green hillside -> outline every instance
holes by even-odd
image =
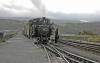
[[[25,21],[12,20],[8,19],[0,19],[0,30],[17,30],[21,31],[25,23]]]
[[[60,33],[74,34],[75,34],[86,29],[90,29],[91,30],[95,33],[100,34],[100,22],[96,22],[98,23],[68,23],[60,24],[62,23],[58,24],[54,24],[54,28],[59,28]],[[0,19],[0,30],[17,30],[22,31],[22,29],[24,26],[26,21],[22,21],[7,19]]]
[[[96,22],[98,23],[70,23],[62,24],[58,25],[60,24],[55,24],[54,26],[55,28],[59,28],[60,33],[66,33],[71,34],[75,34],[83,30],[88,29],[92,30],[94,33],[100,34],[100,22]]]

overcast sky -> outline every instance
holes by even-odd
[[[53,17],[57,17],[59,15],[65,16],[65,14],[70,14],[74,13],[75,15],[75,13],[82,14],[95,14],[100,13],[100,0],[0,0],[0,16],[3,17],[17,17],[15,16],[20,17],[25,17],[40,16],[44,16]]]

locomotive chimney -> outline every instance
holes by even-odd
[[[47,19],[45,18],[47,17],[42,17],[43,20]]]

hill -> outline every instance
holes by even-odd
[[[51,20],[51,22],[58,23],[77,23],[90,22],[100,22],[100,21],[99,17],[98,19],[96,19],[97,17],[94,19],[95,18],[91,19],[93,18],[86,19],[80,18],[82,19],[76,19],[69,17],[68,19],[68,17],[60,19],[61,18],[51,18],[45,17]],[[23,21],[27,21],[31,19],[38,18],[36,17],[0,17],[0,19],[7,19],[16,20]],[[74,15],[74,17],[75,17],[75,16]]]
[[[9,19],[0,19],[0,31],[5,31],[3,30],[9,31],[7,30],[12,31],[13,30],[17,30],[21,31],[26,21],[21,21]]]
[[[88,29],[92,30],[94,33],[100,34],[100,22],[96,22],[98,23],[71,23],[59,24],[55,24],[54,26],[55,28],[59,28],[60,33],[74,34],[75,34],[83,30]]]
[[[79,20],[71,20],[61,19],[57,19],[53,18],[55,19],[51,18],[47,18],[51,20],[51,22],[58,23],[71,23],[69,22],[73,23],[80,22]],[[38,18],[36,17],[0,17],[0,19],[5,19],[16,20],[23,21],[27,21],[31,19]]]
[[[89,29],[93,31],[95,33],[100,34],[100,22],[93,22],[89,23],[68,23],[60,24],[62,23],[58,24],[54,24],[54,28],[59,28],[60,33],[66,33],[71,34],[75,34],[85,29]],[[26,21],[22,21],[10,19],[0,19],[0,30],[4,31],[5,30],[15,30],[22,31],[22,29],[24,26]]]

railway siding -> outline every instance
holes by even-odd
[[[84,41],[84,36],[83,38],[82,36],[80,40],[80,36],[79,39],[77,36],[78,39],[72,37],[74,36],[61,36],[59,43],[60,42],[66,44],[70,46],[71,46],[75,47],[79,49],[83,49],[88,51],[91,52],[91,51],[96,53],[99,54],[100,54],[100,43],[94,42],[92,42]],[[82,38],[83,40],[81,40]],[[64,40],[63,41],[63,39],[64,39]]]
[[[89,40],[89,37],[85,37],[75,36],[60,36],[60,39],[58,40],[66,42],[68,41],[72,41],[76,42],[74,41],[85,43],[89,44],[100,45],[100,43],[98,42],[93,42]],[[98,36],[98,38],[99,38],[99,37]]]
[[[59,54],[60,57],[62,57],[63,59],[66,59],[66,61],[69,61],[65,63],[70,63],[70,62],[73,62],[73,63],[80,63],[83,62],[83,63],[99,63],[93,60],[91,60],[81,56],[74,54],[67,51],[66,51],[62,49],[60,47],[56,47],[56,46],[50,44],[48,44],[48,46],[47,47],[53,47],[50,49],[50,51],[53,51],[51,49],[54,49],[57,52],[56,54]],[[60,55],[60,54],[62,54]]]

